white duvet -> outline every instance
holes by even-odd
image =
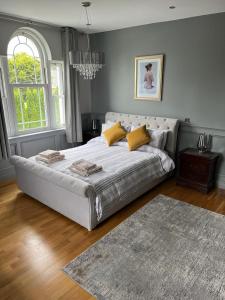
[[[174,162],[166,153],[156,148],[150,146],[142,147],[142,151],[129,151],[126,142],[120,142],[110,147],[106,145],[102,137],[97,137],[85,145],[61,151],[65,156],[65,160],[57,162],[47,167],[49,168],[87,182],[92,185],[96,193],[96,210],[99,221],[104,214],[104,209],[105,211],[112,201],[122,201],[129,197],[130,193],[134,193],[144,185],[146,181],[150,181],[161,177],[170,171],[174,169]],[[70,164],[80,159],[85,159],[89,161],[102,166],[103,170],[88,177],[83,177],[76,174],[69,170]],[[44,164],[35,160],[35,156],[28,159],[36,164]]]

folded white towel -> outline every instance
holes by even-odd
[[[80,160],[79,160],[73,163],[72,166],[77,168],[78,169],[82,171],[86,171],[91,170],[97,167],[97,165],[86,160],[82,159]]]
[[[39,161],[43,162],[47,164],[51,164],[62,160],[65,158],[65,155],[61,154],[56,156],[55,156],[51,158],[46,158],[39,155],[34,158],[38,161]]]
[[[87,177],[91,175],[100,171],[102,171],[102,166],[95,166],[97,167],[90,169],[92,170],[81,171],[83,170],[78,169],[72,165],[69,168],[72,172],[77,174],[81,176]]]
[[[46,150],[42,152],[39,153],[40,156],[46,158],[48,158],[49,159],[54,157],[60,155],[60,152],[58,151],[47,149],[49,150]]]

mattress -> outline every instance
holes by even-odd
[[[44,163],[36,161],[35,156],[28,159],[35,166],[41,171],[41,167],[45,169],[45,176],[50,178],[55,173],[59,173],[72,181],[74,177],[82,183],[92,187],[95,193],[95,207],[98,219],[99,220],[104,217],[104,213],[112,204],[112,202],[118,202],[125,201],[127,196],[129,196],[131,192],[136,193],[138,189],[142,189],[142,186],[146,186],[146,182],[150,182],[158,178],[162,177],[167,173],[174,169],[174,161],[163,151],[149,146],[147,152],[139,151],[129,151],[126,142],[119,142],[109,148],[102,137],[97,137],[85,145],[61,151],[65,156],[65,160],[57,162],[51,165],[47,166]],[[69,168],[71,164],[80,159],[85,159],[98,165],[102,165],[103,171],[91,175],[87,177],[80,176],[72,172]]]

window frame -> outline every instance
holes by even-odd
[[[51,65],[53,64],[57,64],[61,65],[62,77],[62,85],[61,87],[63,92],[61,96],[63,98],[63,102],[64,118],[64,122],[65,120],[65,81],[64,66],[64,62],[60,60],[52,60],[48,63],[50,64],[49,70],[50,74],[49,73],[50,83],[51,96],[52,102],[52,108],[54,111],[54,107],[52,91],[51,74]],[[57,126],[55,118],[55,114],[53,112],[52,114],[53,122],[56,130],[57,129],[65,128],[65,124],[64,124],[60,127]],[[60,95],[59,96],[60,98]]]
[[[56,63],[61,64],[62,68],[62,76],[63,84],[62,88],[64,93],[64,62],[60,60],[52,60],[50,50],[46,42],[39,32],[35,30],[28,28],[20,28],[14,32],[9,41],[14,37],[18,35],[23,35],[30,39],[35,45],[38,49],[40,57],[42,72],[43,83],[10,83],[8,64],[8,56],[0,56],[0,82],[1,80],[0,86],[3,96],[3,104],[4,110],[6,117],[6,123],[9,137],[14,137],[29,134],[40,132],[45,132],[50,130],[59,129],[64,129],[64,126],[57,126],[55,116],[54,109],[54,105],[52,93],[51,74],[51,64]],[[18,130],[18,125],[14,101],[13,88],[20,88],[24,87],[31,88],[37,88],[39,87],[44,89],[45,96],[45,100],[46,122],[47,126],[42,128],[35,128],[22,130]],[[64,100],[65,98],[64,94],[63,96]]]

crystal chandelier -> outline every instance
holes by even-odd
[[[90,38],[88,33],[87,35],[86,33],[87,37],[88,46],[86,51],[79,51],[73,50],[69,52],[69,55],[70,63],[80,74],[84,79],[94,79],[96,76],[96,72],[100,70],[104,65],[104,53],[100,52],[91,51],[90,48]],[[85,9],[87,20],[86,26],[90,26],[91,24],[89,20],[87,9],[91,4],[91,2],[82,2],[81,4]]]

